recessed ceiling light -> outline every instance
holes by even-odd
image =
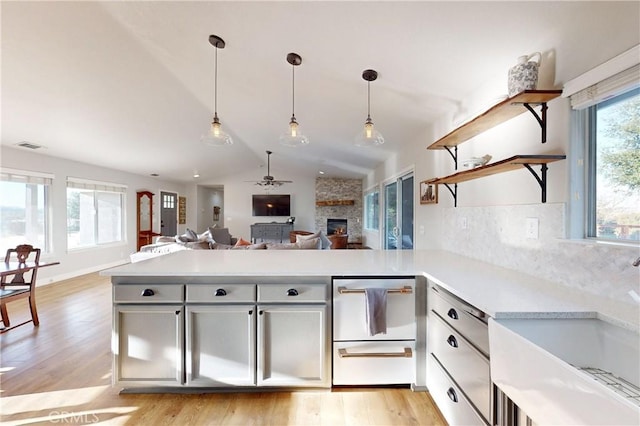
[[[196,171],[193,175],[193,178],[199,178],[200,176],[201,175],[197,172]]]
[[[326,173],[323,171],[319,171],[319,175],[320,174],[322,175]]]

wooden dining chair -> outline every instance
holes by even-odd
[[[36,307],[35,293],[37,273],[41,250],[30,245],[20,245],[13,249],[8,249],[5,258],[5,263],[15,263],[18,267],[15,273],[7,276],[2,276],[0,282],[0,311],[1,317],[4,327],[0,332],[0,334],[14,328],[28,323],[33,321],[35,327],[39,325],[39,320]],[[31,315],[31,319],[10,327],[10,321],[7,310],[6,304],[17,299],[28,298]],[[21,266],[26,269],[19,271]],[[36,267],[31,266],[32,261]]]

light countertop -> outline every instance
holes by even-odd
[[[640,329],[640,305],[623,303],[551,282],[512,270],[448,252],[428,250],[400,251],[372,250],[185,250],[105,270],[100,273],[106,276],[151,277],[184,277],[187,283],[190,277],[324,276],[362,276],[423,275],[495,318],[598,317],[609,320],[634,330]]]

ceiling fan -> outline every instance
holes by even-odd
[[[292,181],[286,180],[276,180],[270,173],[270,156],[272,153],[272,151],[267,150],[267,175],[263,177],[263,180],[259,181],[255,181],[254,183],[259,186],[270,187],[277,187],[282,185],[286,183],[292,183]]]

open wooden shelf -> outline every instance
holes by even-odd
[[[454,147],[506,121],[527,111],[528,110],[534,114],[543,128],[542,143],[546,138],[546,121],[545,116],[546,106],[546,102],[560,96],[562,90],[527,90],[512,97],[508,98],[492,107],[483,113],[452,131],[429,146],[427,149],[447,149],[450,147]],[[531,108],[531,105],[538,105],[543,104],[542,117],[538,117]]]
[[[327,201],[316,201],[316,206],[344,206],[353,205],[355,204],[355,200],[329,200]]]
[[[426,182],[432,184],[444,184],[454,198],[454,206],[457,206],[457,184],[463,182],[492,175],[506,172],[522,168],[526,168],[534,177],[540,186],[541,192],[541,202],[546,203],[547,173],[547,163],[566,159],[566,155],[517,155],[507,159],[472,169],[463,171],[445,177],[432,179]],[[541,165],[540,176],[531,166]],[[450,185],[454,184],[453,189]]]
[[[522,168],[528,165],[540,165],[565,159],[566,155],[517,155],[506,159],[479,167],[463,171],[444,177],[431,179],[427,183],[440,184],[453,184],[480,178],[492,175],[506,172]]]

